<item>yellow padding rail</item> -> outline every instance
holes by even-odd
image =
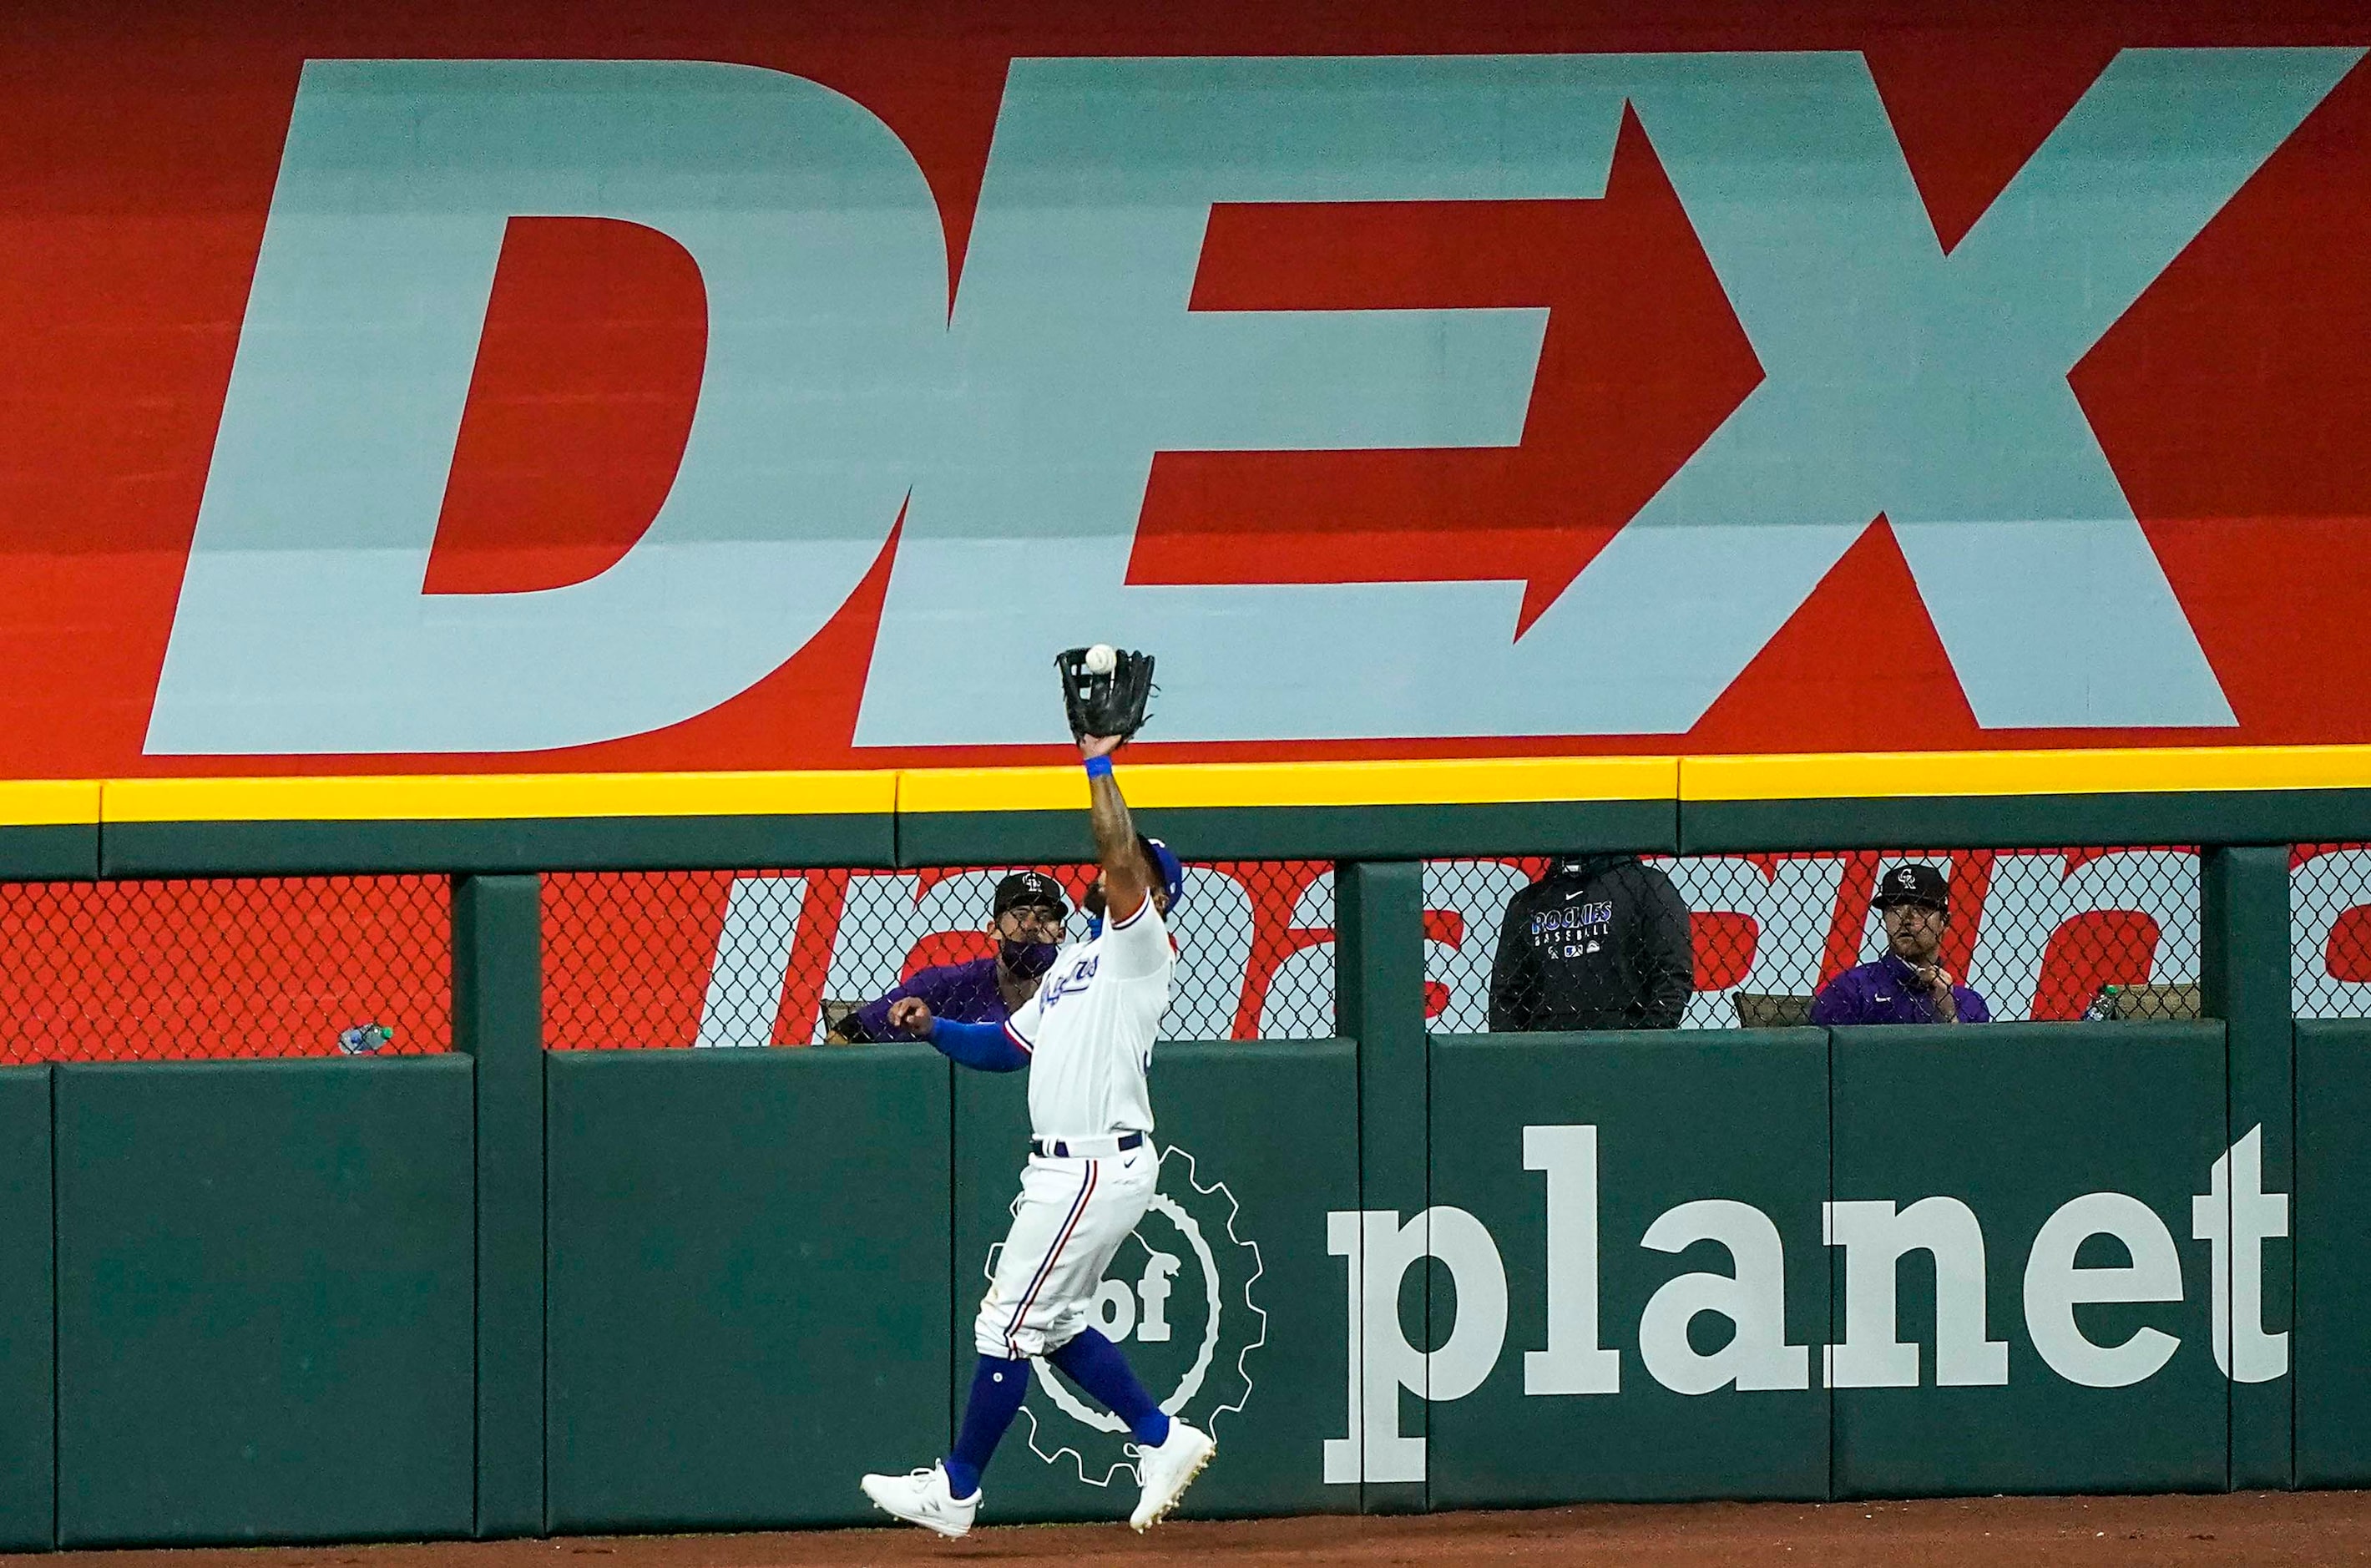
[[[1134,804],[1166,808],[1399,807],[1663,800],[1706,802],[2371,788],[2371,746],[2073,749],[1683,757],[1604,757],[1128,765],[1123,772]],[[0,781],[0,826],[226,821],[449,820],[691,816],[797,816],[1070,810],[1086,804],[1082,774],[1071,766],[827,771]]]

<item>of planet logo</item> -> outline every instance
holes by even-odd
[[[1141,1381],[1166,1411],[1218,1436],[1222,1417],[1244,1409],[1253,1392],[1252,1362],[1266,1339],[1266,1315],[1252,1295],[1264,1268],[1258,1245],[1240,1231],[1240,1206],[1222,1180],[1205,1178],[1192,1154],[1174,1145],[1163,1150],[1159,1183],[1143,1217],[1115,1255],[1091,1309],[1090,1322],[1124,1351]],[[1135,1485],[1134,1444],[1124,1423],[1071,1386],[1041,1356],[1024,1411],[1030,1450],[1048,1464],[1071,1468],[1084,1484],[1105,1488],[1121,1480]],[[992,1278],[997,1250],[992,1248],[986,1270]]]

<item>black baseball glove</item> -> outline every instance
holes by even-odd
[[[1069,725],[1075,737],[1131,737],[1147,720],[1147,703],[1156,688],[1152,683],[1153,655],[1116,649],[1114,668],[1107,673],[1095,674],[1086,668],[1090,650],[1080,646],[1061,653],[1055,661],[1061,676]]]

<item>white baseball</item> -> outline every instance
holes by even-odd
[[[1104,675],[1113,672],[1116,666],[1116,651],[1109,645],[1098,644],[1089,648],[1084,656],[1084,668],[1090,674]]]

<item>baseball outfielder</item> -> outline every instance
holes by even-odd
[[[964,1065],[996,1072],[1028,1069],[1032,1138],[1018,1205],[974,1329],[978,1359],[958,1439],[941,1463],[903,1475],[865,1474],[862,1489],[884,1511],[952,1539],[967,1533],[980,1502],[980,1475],[1024,1400],[1034,1358],[1041,1357],[1125,1421],[1135,1438],[1141,1492],[1129,1523],[1140,1532],[1167,1514],[1216,1451],[1212,1437],[1160,1410],[1114,1343],[1087,1323],[1105,1267],[1142,1217],[1154,1192],[1159,1165],[1146,1077],[1176,960],[1164,918],[1182,895],[1182,866],[1163,843],[1138,835],[1115,777],[1110,756],[1141,720],[1141,694],[1132,713],[1081,712],[1077,675],[1068,666],[1073,721],[1089,776],[1093,837],[1102,872],[1082,903],[1092,921],[1088,939],[1064,947],[1034,996],[1002,1026],[936,1019],[919,998],[900,999],[890,1021]],[[1115,651],[1102,646],[1064,655],[1091,677],[1111,677]],[[1142,660],[1140,673],[1122,663],[1120,685],[1149,691],[1150,657],[1120,653],[1117,661]],[[1087,733],[1087,722],[1110,723],[1113,734]]]

